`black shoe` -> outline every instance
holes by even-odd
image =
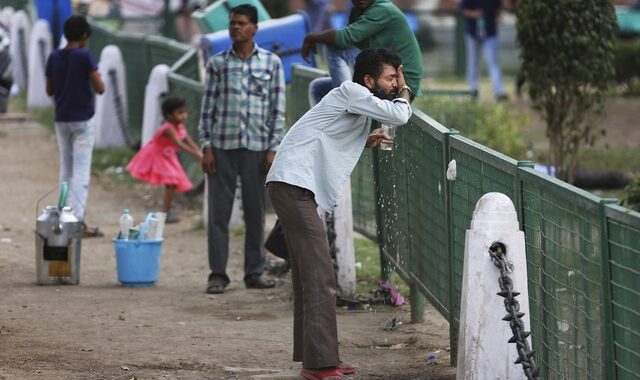
[[[508,96],[505,94],[500,95],[496,96],[496,101],[500,102],[504,102],[509,100]]]
[[[274,288],[276,283],[272,280],[265,280],[260,276],[254,276],[256,277],[252,277],[245,280],[245,284],[247,288],[262,289]]]
[[[471,101],[476,102],[477,102],[478,98],[479,95],[478,90],[470,90],[469,93]]]
[[[214,277],[213,279],[209,280],[206,289],[206,293],[209,294],[221,294],[225,292],[225,289],[227,285],[221,278]]]

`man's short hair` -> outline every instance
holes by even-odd
[[[86,35],[88,37],[91,33],[91,27],[87,21],[85,17],[77,15],[73,15],[66,20],[63,27],[65,38],[69,41],[77,41],[81,39]]]
[[[357,55],[354,67],[353,82],[360,84],[364,86],[364,78],[367,74],[377,80],[383,71],[383,64],[385,64],[398,68],[402,62],[400,56],[391,49],[383,48],[368,48],[363,50]]]
[[[258,24],[258,15],[257,8],[250,4],[242,4],[234,7],[230,10],[230,18],[232,14],[239,14],[244,15],[248,17],[250,22],[254,24]]]

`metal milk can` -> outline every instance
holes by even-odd
[[[58,205],[46,206],[37,218],[36,225],[36,261],[37,283],[41,285],[50,284],[78,284],[79,280],[80,251],[81,247],[82,222],[74,216],[70,207],[65,207],[68,189],[68,184],[64,181],[61,185],[61,192]]]

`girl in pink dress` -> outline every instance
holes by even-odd
[[[126,167],[131,176],[152,185],[165,185],[165,191],[163,205],[163,211],[167,214],[165,223],[174,223],[180,221],[176,214],[170,210],[175,191],[183,192],[191,189],[193,185],[187,176],[178,159],[176,152],[180,149],[192,155],[201,161],[202,155],[200,149],[187,133],[184,124],[188,116],[187,108],[185,100],[179,97],[169,96],[162,103],[161,108],[165,122],[150,141],[141,148],[139,152],[135,155]]]

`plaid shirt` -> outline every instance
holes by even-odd
[[[285,85],[283,68],[280,58],[273,53],[254,45],[254,50],[249,58],[243,60],[237,56],[232,47],[213,56],[206,65],[206,87],[203,99],[199,128],[200,144],[202,148],[212,145],[219,149],[226,150],[244,148],[253,151],[277,150],[284,134],[285,110]]]

